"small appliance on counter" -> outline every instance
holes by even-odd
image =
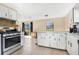
[[[77,29],[76,25],[73,25],[73,33],[77,33]]]
[[[77,29],[76,25],[73,25],[72,29],[70,26],[70,33],[77,33]]]

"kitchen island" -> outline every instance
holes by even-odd
[[[47,32],[38,32],[37,35],[37,43],[38,45],[47,47],[59,49],[66,50],[66,33],[64,32],[53,32],[49,31]]]
[[[46,31],[42,32],[37,32],[37,45],[46,47],[59,49],[64,50],[65,50],[71,55],[79,55],[79,33],[75,33],[63,32],[55,32],[49,31]]]

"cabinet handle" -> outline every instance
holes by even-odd
[[[70,47],[72,47],[72,43],[70,43]]]
[[[4,15],[7,16],[7,13]]]
[[[60,39],[59,40],[60,42]]]
[[[68,44],[69,46],[69,42],[68,40]]]

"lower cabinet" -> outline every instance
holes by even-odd
[[[49,39],[49,43],[51,48],[58,48],[57,45],[57,43],[58,41],[55,33],[53,33],[52,35],[51,33],[51,38]]]
[[[45,32],[41,33],[42,32],[38,33],[37,34],[37,44],[43,46],[54,48],[63,49],[65,50],[66,44],[65,38],[65,34],[62,34],[61,32],[61,34],[49,32]]]
[[[49,40],[48,33],[38,33],[37,36],[38,37],[37,41],[38,45],[49,47]]]
[[[74,35],[69,34],[68,36],[67,34],[67,50],[70,55],[78,55],[78,41],[79,37],[78,37]]]
[[[61,49],[66,49],[66,39],[65,34],[60,34],[58,40],[58,48]]]

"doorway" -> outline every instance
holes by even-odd
[[[29,22],[27,23],[22,23],[22,30],[24,33],[24,35],[31,35],[31,34],[33,31],[33,22]]]

